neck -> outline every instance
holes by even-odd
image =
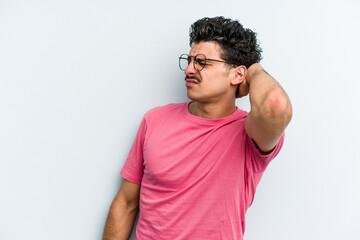
[[[232,114],[236,111],[236,108],[235,101],[230,102],[212,103],[203,103],[194,101],[189,104],[189,108],[188,109],[190,113],[196,116],[204,118],[213,119],[217,119],[226,117]]]

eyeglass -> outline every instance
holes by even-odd
[[[220,60],[206,58],[205,55],[201,54],[197,54],[196,56],[190,56],[187,54],[182,54],[179,58],[179,65],[180,69],[184,71],[188,66],[191,62],[191,61],[193,57],[193,61],[194,69],[198,72],[199,72],[206,66],[208,61],[212,61],[219,62],[228,63],[228,62]]]

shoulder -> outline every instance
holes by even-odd
[[[155,107],[145,113],[144,118],[144,119],[149,120],[156,118],[165,118],[174,115],[183,113],[188,104],[187,102],[185,103],[171,103],[166,105]]]
[[[248,112],[239,108],[237,108],[238,116],[241,118],[246,118],[248,116]]]
[[[248,112],[239,108],[237,108],[236,112],[233,114],[234,116],[233,120],[240,124],[244,125],[245,123],[245,121],[248,115]]]

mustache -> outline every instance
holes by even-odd
[[[201,82],[199,78],[195,76],[186,76],[185,78],[185,82],[187,80],[194,80],[198,82],[199,84]]]

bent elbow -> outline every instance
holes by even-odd
[[[285,126],[289,123],[292,117],[292,108],[291,103],[287,95],[281,89],[277,89],[277,90],[272,91],[268,96],[262,108],[263,114],[265,116],[268,118],[272,119],[277,122],[280,122]]]

